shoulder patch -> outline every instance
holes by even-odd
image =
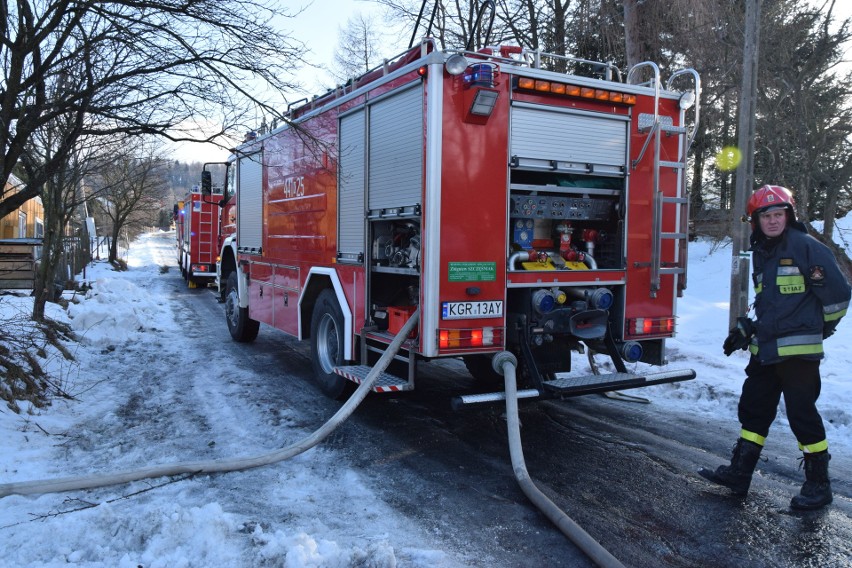
[[[793,259],[787,258],[784,258],[780,259],[779,264],[782,266],[792,266],[793,264]]]
[[[809,268],[810,275],[809,273],[809,279],[814,282],[820,282],[824,280],[825,276],[825,272],[823,267],[819,265],[814,265]]]

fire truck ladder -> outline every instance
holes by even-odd
[[[689,202],[685,173],[687,156],[696,134],[700,116],[700,77],[694,69],[687,69],[676,72],[668,80],[665,90],[672,90],[673,81],[682,76],[691,76],[693,80],[693,90],[684,92],[680,100],[680,109],[694,108],[694,123],[691,130],[684,125],[674,126],[672,117],[659,115],[659,101],[661,88],[659,67],[654,62],[642,62],[632,67],[627,76],[627,84],[634,84],[640,74],[637,70],[647,66],[653,71],[653,78],[647,83],[654,87],[654,114],[640,113],[638,120],[638,130],[648,134],[639,156],[631,163],[633,170],[639,165],[649,147],[653,143],[653,199],[651,272],[650,295],[655,298],[661,284],[661,276],[666,274],[679,275],[677,291],[679,297],[683,295],[686,284],[689,214]],[[674,135],[679,137],[678,161],[664,161],[660,159],[661,137],[664,133],[667,137]],[[674,168],[677,174],[676,196],[666,196],[660,186],[660,168]],[[676,232],[663,232],[663,211],[666,204],[673,204],[677,206],[676,212],[678,228]],[[675,257],[674,262],[662,263],[662,240],[675,240]]]
[[[208,264],[212,264],[216,261],[213,252],[212,230],[213,222],[213,214],[212,210],[204,210],[203,207],[199,214],[199,231],[200,235],[199,242],[199,262]]]

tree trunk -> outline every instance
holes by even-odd
[[[625,53],[627,66],[628,70],[638,63],[644,60],[644,49],[643,45],[644,41],[641,22],[640,18],[641,14],[640,5],[642,0],[624,0],[624,21],[625,43]]]
[[[53,228],[45,232],[43,243],[41,260],[36,274],[33,293],[34,299],[32,317],[34,321],[44,322],[46,303],[56,301],[56,291],[55,287],[57,266],[62,257],[62,232]]]
[[[824,211],[824,220],[823,235],[827,241],[833,241],[833,231],[837,212],[838,192],[836,189],[827,188],[825,192],[826,193]]]
[[[558,0],[553,3],[554,13],[554,19],[553,23],[554,29],[554,44],[552,48],[557,55],[567,55],[566,26],[566,10],[567,6],[562,4],[561,0]],[[567,69],[557,69],[564,73]]]
[[[724,147],[729,145],[729,140],[736,139],[736,133],[732,118],[735,113],[732,99],[733,93],[730,91],[723,96],[723,107],[721,111],[723,118],[723,123],[722,130],[720,134],[720,146]],[[720,171],[720,205],[721,209],[733,210],[733,198],[731,188],[732,172],[726,171]]]
[[[120,232],[121,226],[117,222],[113,224],[113,229],[110,243],[108,249],[109,252],[108,257],[108,262],[111,264],[115,263],[118,257],[118,252]]]
[[[33,293],[34,300],[32,314],[32,319],[37,322],[44,322],[47,290],[44,284],[44,280],[41,267],[40,267],[35,277]]]
[[[695,219],[696,215],[703,207],[704,200],[702,191],[703,183],[703,172],[705,167],[707,135],[706,120],[700,120],[697,128],[693,153],[694,158],[689,191],[690,201],[690,218]]]
[[[748,313],[748,294],[750,282],[748,256],[741,254],[748,249],[748,227],[740,217],[746,209],[746,205],[753,185],[754,175],[755,125],[755,114],[757,94],[757,81],[761,0],[746,0],[746,20],[744,33],[743,70],[741,90],[738,112],[738,146],[743,155],[737,169],[736,185],[731,218],[732,252],[732,264],[729,315],[729,329],[734,327],[737,318]]]

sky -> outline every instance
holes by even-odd
[[[299,415],[298,404],[282,400],[277,416],[258,414],[254,398],[265,377],[247,361],[234,361],[213,348],[199,359],[187,355],[203,328],[187,329],[168,308],[179,276],[174,257],[174,232],[141,235],[126,254],[130,270],[115,273],[104,261],[88,266],[86,276],[93,288],[84,294],[68,294],[69,308],[48,304],[48,317],[69,324],[80,340],[65,343],[78,362],[68,362],[49,346],[40,361],[79,401],[56,399],[49,408],[35,409],[22,402],[21,415],[0,407],[0,483],[111,472],[179,461],[254,455],[299,439],[309,432],[304,425],[317,422]],[[137,568],[276,565],[289,568],[351,566],[437,568],[467,565],[456,551],[444,550],[437,535],[427,534],[375,495],[360,471],[347,466],[348,460],[322,445],[272,467],[166,483],[161,479],[80,492],[0,497],[0,535],[4,566],[35,567]],[[732,441],[737,433],[736,407],[747,354],[741,350],[726,358],[720,348],[727,330],[730,244],[700,240],[689,244],[689,285],[678,305],[678,336],[667,343],[677,369],[686,363],[697,372],[696,380],[629,391],[650,398],[651,415],[702,417],[731,424]],[[852,348],[852,316],[847,317],[828,341],[819,407],[825,422],[831,451],[839,457],[852,455]],[[26,295],[4,295],[0,297],[0,321],[29,312],[32,300]],[[141,404],[123,390],[128,379],[144,384],[146,401],[158,409],[154,415],[142,415]],[[184,416],[169,409],[176,397],[198,397],[201,415]],[[782,406],[771,436],[795,446]],[[852,214],[838,222],[838,232],[848,253],[852,252]],[[211,371],[191,372],[202,364]]]
[[[340,29],[345,27],[348,19],[359,13],[380,16],[382,8],[369,0],[305,0],[301,2],[284,1],[291,11],[298,11],[298,7],[305,7],[295,18],[285,20],[284,24],[295,38],[303,42],[310,51],[307,57],[310,62],[317,65],[330,65],[336,48]],[[228,151],[211,144],[200,144],[184,143],[178,145],[174,153],[175,158],[187,162],[204,162],[225,161],[228,156]],[[329,80],[323,72],[310,68],[304,68],[297,75],[298,81],[304,85],[305,91],[292,99],[296,100],[303,96],[310,96],[322,93],[325,89]],[[837,0],[834,10],[838,19],[852,17],[852,3],[847,0]],[[391,49],[386,55],[393,55],[400,51],[407,45],[407,39],[400,47]],[[814,6],[822,6],[826,0],[810,0]],[[852,44],[847,54],[852,67]]]
[[[292,13],[298,13],[295,17],[282,20],[282,24],[294,38],[304,43],[309,51],[306,55],[306,60],[314,65],[327,66],[332,63],[339,36],[339,31],[345,27],[349,19],[360,13],[366,16],[373,15],[377,17],[381,12],[381,7],[368,0],[321,0],[285,1],[279,0]],[[177,159],[189,162],[198,161],[202,162],[225,161],[228,156],[228,151],[211,144],[199,144],[185,143],[178,145],[175,155]],[[304,92],[290,98],[295,101],[304,96],[310,97],[324,92],[331,80],[324,71],[305,66],[296,75],[296,80],[304,86]],[[404,46],[385,55],[393,55],[405,47]],[[305,7],[300,13],[298,7]]]

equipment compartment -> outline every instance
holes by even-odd
[[[525,270],[579,269],[624,269],[622,204],[624,191],[624,179],[619,177],[589,176],[544,172],[513,171],[510,189],[510,257],[516,252],[529,251],[529,262],[522,263]],[[516,270],[518,266],[510,266],[509,270]]]

